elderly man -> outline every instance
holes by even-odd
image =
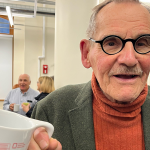
[[[36,105],[32,117],[41,120],[47,121],[53,124],[55,128],[53,138],[55,138],[59,141],[54,141],[56,145],[59,144],[57,150],[61,149],[59,142],[61,143],[63,150],[141,150],[150,150],[150,96],[149,89],[147,85],[147,79],[149,74],[150,68],[150,10],[139,3],[139,0],[108,0],[95,7],[91,18],[89,27],[87,31],[89,40],[83,39],[80,44],[82,63],[85,68],[89,68],[92,67],[93,73],[91,81],[85,84],[67,86],[57,90],[50,94]],[[49,144],[51,145],[53,139],[50,139],[50,143],[48,141],[46,132],[39,132],[39,136],[36,136],[35,141],[30,143],[29,150],[31,150],[33,146],[41,146],[40,142],[44,143],[41,137],[45,138],[46,145],[44,146],[49,150],[48,145]]]
[[[35,97],[40,93],[30,88],[31,80],[30,81],[30,76],[26,74],[21,74],[19,77],[18,82],[19,86],[20,87],[12,90],[11,90],[4,101],[3,108],[5,110],[13,111],[14,108],[14,104],[18,104],[20,105],[19,110],[17,113],[18,113],[25,116],[26,113],[22,110],[21,104],[24,102],[30,101],[31,106],[32,105],[35,105],[36,101],[34,98]]]

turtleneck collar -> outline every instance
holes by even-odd
[[[94,96],[97,102],[98,106],[102,112],[103,112],[110,115],[124,117],[134,117],[138,115],[141,111],[141,107],[143,104],[146,98],[148,91],[148,87],[146,84],[143,90],[138,97],[138,98],[131,103],[125,104],[120,104],[112,102],[104,95],[98,83],[94,74],[93,72],[92,79],[92,83],[91,81],[92,87],[92,91],[93,89]]]

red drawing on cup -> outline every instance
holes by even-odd
[[[10,148],[11,144],[9,143],[0,143],[0,150],[10,150]]]
[[[20,148],[24,147],[26,145],[23,143],[13,143],[12,149],[13,147],[13,149]]]

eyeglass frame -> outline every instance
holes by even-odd
[[[120,37],[116,35],[111,35],[107,36],[101,40],[97,41],[92,38],[89,38],[89,40],[94,41],[92,42],[99,43],[100,44],[103,51],[105,53],[109,55],[114,55],[120,52],[121,52],[124,47],[127,41],[128,43],[128,41],[132,42],[134,49],[137,53],[142,54],[146,54],[150,52],[150,51],[149,51],[145,53],[141,53],[136,50],[135,45],[136,41],[142,37],[145,36],[149,36],[150,38],[150,34],[144,34],[135,39],[125,39],[125,40]],[[103,43],[106,38],[110,38],[108,37],[116,37],[120,39],[122,43],[122,47],[121,50],[120,50],[117,52],[113,54],[110,54],[105,51],[103,47]]]

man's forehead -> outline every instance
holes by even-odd
[[[29,80],[29,77],[26,75],[21,75],[19,78],[19,80]]]
[[[150,14],[146,8],[139,3],[131,2],[122,2],[118,3],[114,2],[112,2],[108,4],[101,9],[98,13],[96,18],[98,19],[102,18],[101,19],[105,18],[106,15],[108,17],[105,19],[109,18],[113,18],[117,17],[121,15],[125,15],[126,13],[126,15],[131,14],[129,15],[136,14],[137,14],[137,18],[139,15],[143,15],[143,14],[147,16],[150,16]],[[143,13],[141,14],[142,13],[138,10],[142,10]],[[115,13],[118,12],[118,14]]]
[[[124,3],[126,2],[118,3],[112,2],[110,3],[101,9],[97,15],[96,19],[97,29],[100,31],[97,31],[98,35],[101,31],[102,32],[107,29],[107,31],[110,30],[120,33],[118,32],[125,30],[126,27],[127,31],[126,24],[130,29],[130,25],[132,28],[133,26],[134,34],[136,30],[143,30],[145,30],[140,32],[143,33],[148,31],[146,30],[150,30],[150,14],[146,8],[141,5],[137,3],[129,2]],[[106,35],[108,34],[110,33],[106,33]]]

